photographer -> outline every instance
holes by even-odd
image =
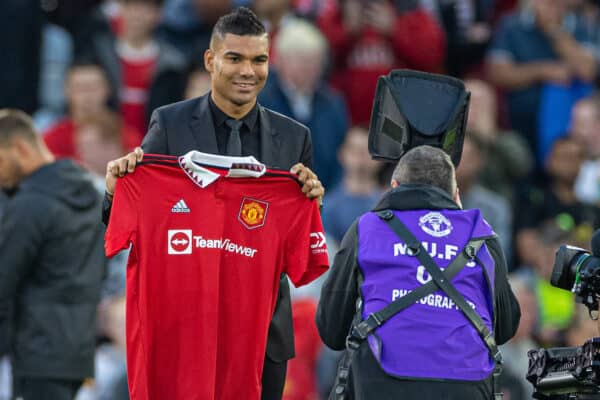
[[[336,396],[343,391],[337,385],[331,398],[427,400],[448,399],[492,399],[494,394],[493,383],[494,360],[488,348],[496,347],[491,337],[500,345],[514,336],[520,317],[519,306],[507,281],[506,263],[498,238],[477,210],[462,210],[452,160],[443,150],[426,145],[413,148],[401,157],[392,177],[391,188],[372,211],[361,216],[346,233],[323,288],[317,314],[317,324],[322,340],[334,350],[345,349],[347,332],[354,326],[349,337],[350,378],[347,388],[351,397]],[[407,300],[424,287],[432,288],[429,292],[410,301],[404,309],[378,324],[368,337],[353,348],[357,319],[369,321],[372,316],[391,303],[406,296]],[[469,312],[458,306],[450,289],[438,290],[433,284],[428,263],[423,261],[428,253],[447,278],[458,292]],[[477,314],[483,331],[492,332],[484,341],[466,314]],[[391,221],[406,225],[409,234],[401,238]],[[344,359],[337,382],[343,377]]]

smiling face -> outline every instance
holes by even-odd
[[[216,38],[209,49],[205,53],[205,66],[211,77],[212,98],[219,107],[226,113],[230,115],[236,115],[242,111],[242,115],[254,106],[258,94],[265,84],[268,74],[269,39],[267,34],[261,35],[236,35],[228,33],[222,38]]]

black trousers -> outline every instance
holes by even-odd
[[[272,361],[267,357],[265,357],[262,378],[262,391],[261,400],[281,400],[283,393],[287,368],[287,360],[279,363]]]
[[[79,380],[75,381],[71,380],[49,379],[39,378],[13,377],[13,398],[16,400],[73,400],[82,384],[84,380]]]

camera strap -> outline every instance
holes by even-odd
[[[330,399],[341,400],[349,400],[347,386],[349,377],[351,362],[355,353],[366,338],[380,326],[392,317],[411,305],[439,289],[443,290],[455,303],[475,328],[487,347],[492,357],[495,361],[494,380],[501,373],[502,357],[495,341],[494,337],[481,318],[466,301],[460,292],[451,284],[451,280],[465,267],[467,262],[474,259],[485,239],[471,239],[446,269],[442,271],[421,244],[399,219],[395,217],[391,210],[382,210],[376,214],[406,243],[412,254],[419,259],[432,278],[432,280],[389,304],[380,311],[370,314],[365,320],[353,325],[346,340],[346,351],[340,362],[337,379]],[[496,394],[495,399],[501,398],[501,394]]]

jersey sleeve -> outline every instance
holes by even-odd
[[[327,270],[329,266],[326,239],[317,202],[304,198],[300,208],[296,214],[286,239],[285,266],[285,271],[293,283],[296,287],[304,285],[309,283],[317,278]]]
[[[108,224],[105,236],[105,252],[107,257],[111,257],[124,249],[129,248],[131,242],[133,242],[134,235],[137,230],[138,214],[138,200],[139,194],[135,187],[134,183],[133,175],[128,175],[117,180],[110,218]]]

